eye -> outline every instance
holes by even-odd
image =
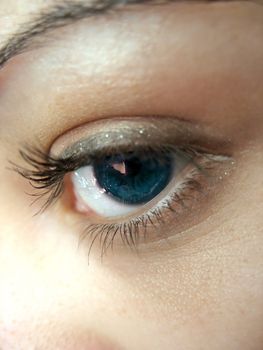
[[[185,165],[186,161],[182,156],[160,155],[136,155],[130,153],[128,154],[121,154],[105,157],[92,165],[83,167],[75,171],[72,176],[72,180],[78,208],[84,212],[90,209],[99,215],[110,218],[127,215],[131,215],[150,202],[163,192],[167,187],[175,176],[178,175]]]
[[[154,239],[167,238],[167,232],[176,233],[195,224],[197,218],[207,211],[208,199],[231,169],[233,162],[230,156],[218,153],[218,149],[227,149],[228,143],[220,139],[220,135],[213,134],[212,140],[210,129],[203,128],[171,118],[135,118],[115,119],[95,122],[78,128],[59,138],[53,145],[49,152],[30,147],[19,152],[30,168],[15,166],[15,170],[30,182],[37,193],[33,193],[37,207],[40,199],[44,198],[44,204],[39,211],[47,210],[53,204],[58,201],[61,206],[65,204],[76,220],[80,220],[80,225],[83,229],[79,237],[91,238],[90,250],[97,239],[102,245],[102,254],[120,237],[123,243],[133,246]]]

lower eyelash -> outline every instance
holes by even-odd
[[[113,246],[116,236],[120,237],[124,245],[136,250],[138,245],[142,236],[145,242],[148,235],[148,229],[152,230],[153,228],[158,234],[158,238],[168,240],[168,237],[162,233],[161,227],[166,224],[165,214],[168,210],[172,215],[173,219],[176,219],[179,215],[177,211],[174,207],[178,206],[183,209],[190,209],[186,204],[187,201],[196,199],[195,198],[194,194],[206,195],[200,179],[201,175],[207,177],[206,170],[211,169],[211,159],[208,164],[200,166],[199,170],[196,166],[187,177],[180,185],[180,188],[170,193],[156,205],[156,206],[140,216],[121,223],[99,224],[90,224],[84,229],[80,239],[80,243],[89,238],[90,243],[88,253],[88,258],[95,243],[98,241],[100,245],[101,253],[101,260],[107,252],[109,248],[113,249]],[[218,156],[213,156],[216,163],[215,157],[217,157],[217,161],[220,161]],[[221,160],[226,160],[224,156]],[[186,192],[190,192],[192,194],[187,194]]]

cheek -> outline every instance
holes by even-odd
[[[78,246],[77,230],[73,229],[69,217],[57,207],[52,211],[33,218],[24,204],[21,211],[18,202],[12,199],[12,207],[1,206],[0,301],[1,305],[0,320],[0,344],[8,349],[20,344],[26,349],[32,347],[32,343],[39,344],[39,348],[48,348],[51,338],[54,343],[53,348],[80,349],[103,331],[108,336],[119,340],[129,348],[138,346],[152,349],[173,348],[174,343],[180,344],[179,348],[196,349],[197,345],[206,349],[213,349],[215,342],[223,348],[224,342],[232,349],[248,349],[253,338],[255,350],[263,342],[261,329],[263,313],[262,221],[261,217],[260,168],[247,176],[243,170],[237,182],[243,186],[233,187],[234,201],[216,214],[213,226],[206,222],[194,228],[192,233],[199,238],[190,242],[185,241],[168,252],[156,252],[140,257],[125,251],[121,254],[109,255],[102,264],[99,255],[88,264],[86,244]],[[104,340],[95,341],[98,350]],[[260,163],[260,154],[253,167]]]
[[[0,293],[0,347],[4,349],[17,348],[18,343],[21,349],[28,349],[34,347],[41,349],[53,349],[58,348],[71,350],[76,349],[112,350],[117,348],[110,340],[110,336],[103,334],[104,330],[96,326],[99,318],[103,317],[102,310],[109,301],[107,297],[100,297],[103,286],[107,280],[100,268],[88,267],[87,257],[78,252],[78,241],[74,236],[70,236],[69,232],[61,230],[61,226],[57,225],[48,216],[40,217],[29,224],[26,220],[22,221],[17,214],[11,227],[6,222],[1,222],[1,231],[0,278],[1,282]],[[106,288],[109,292],[111,288]]]
[[[251,337],[263,341],[261,334],[260,325],[263,318],[263,281],[261,257],[261,244],[238,235],[239,225],[228,223],[223,231],[219,225],[217,230],[211,230],[207,239],[206,235],[189,245],[180,247],[165,254],[152,254],[140,259],[135,255],[127,252],[122,256],[110,255],[102,264],[99,258],[88,264],[85,244],[78,248],[78,239],[47,215],[39,218],[33,223],[29,224],[17,217],[12,232],[3,229],[2,233],[6,243],[2,246],[0,277],[1,281],[1,321],[0,339],[7,349],[21,343],[25,349],[37,344],[44,349],[49,347],[51,338],[54,344],[53,348],[80,349],[95,342],[94,349],[105,349],[100,335],[97,341],[97,335],[103,330],[107,335],[120,340],[122,344],[147,344],[150,349],[171,348],[175,342],[183,348],[195,349],[192,344],[213,348],[215,342],[221,344],[223,338],[231,346],[233,339],[238,339],[239,349],[250,341]],[[256,224],[251,229],[251,235],[258,235]],[[206,224],[195,230],[207,230]],[[121,336],[119,332],[120,328],[125,330]],[[251,218],[251,222],[255,222],[257,218]]]

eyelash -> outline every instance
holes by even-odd
[[[87,237],[89,237],[91,242],[88,253],[89,256],[94,243],[98,240],[100,242],[101,252],[101,259],[106,253],[109,247],[113,248],[114,239],[117,236],[121,237],[123,244],[133,248],[137,249],[139,238],[142,234],[145,240],[149,227],[157,229],[165,224],[164,213],[165,210],[169,210],[172,214],[176,216],[176,212],[173,208],[173,202],[178,205],[184,206],[184,200],[193,199],[189,196],[184,195],[184,190],[179,194],[175,192],[168,196],[171,198],[162,201],[162,207],[160,208],[155,207],[139,217],[131,219],[127,222],[99,225],[101,224],[91,224],[85,228],[81,236],[81,241]],[[190,191],[197,191],[202,193],[202,187],[200,182],[194,178],[200,176],[200,170],[195,170],[189,177],[189,179],[185,180],[180,186]],[[167,239],[168,237],[164,235],[158,237]],[[203,166],[201,170],[205,170]],[[144,233],[140,233],[142,229]]]
[[[165,200],[160,200],[161,208],[156,206],[137,218],[133,218],[126,222],[102,224],[96,224],[90,223],[83,231],[80,237],[80,242],[88,236],[90,239],[89,256],[94,243],[98,240],[101,246],[101,256],[102,258],[105,254],[110,246],[112,248],[116,237],[119,236],[124,244],[136,249],[142,230],[144,239],[148,232],[149,227],[156,229],[165,223],[164,215],[164,211],[168,210],[175,217],[177,217],[177,212],[173,207],[174,204],[185,208],[185,202],[194,198],[194,193],[204,194],[203,190],[203,186],[200,180],[201,177],[209,177],[209,172],[215,163],[221,162],[229,157],[212,155],[189,146],[180,147],[171,145],[161,146],[159,145],[155,147],[139,147],[131,152],[141,157],[148,154],[158,157],[169,154],[179,154],[189,160],[193,167],[191,172],[189,172],[180,185],[180,191],[174,192],[166,196]],[[29,194],[36,198],[32,202],[33,205],[42,198],[47,197],[44,204],[36,214],[42,213],[52,205],[60,198],[64,191],[64,179],[67,174],[84,166],[92,165],[97,160],[101,159],[102,156],[126,152],[129,150],[111,149],[106,151],[102,150],[93,154],[86,154],[76,157],[72,156],[67,158],[55,158],[38,148],[30,147],[25,147],[19,151],[21,158],[32,168],[30,169],[18,166],[12,162],[13,170],[29,181],[31,185],[38,193]],[[203,160],[200,162],[195,162],[198,157]]]

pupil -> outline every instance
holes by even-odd
[[[171,178],[172,170],[172,160],[168,157],[160,159],[153,157],[141,158],[128,155],[118,155],[116,156],[108,157],[98,162],[94,166],[94,173],[99,185],[109,194],[120,202],[132,205],[141,204],[145,204],[159,194],[168,184]]]

